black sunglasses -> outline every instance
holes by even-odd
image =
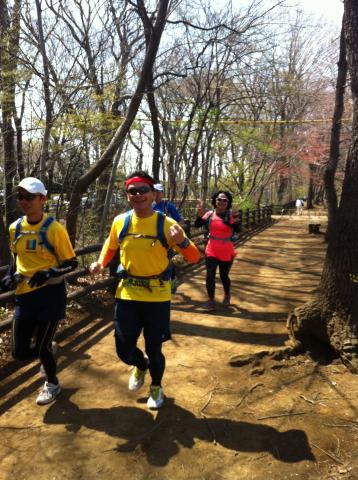
[[[148,185],[144,185],[140,187],[134,187],[127,189],[127,192],[128,194],[133,196],[138,194],[143,195],[151,191],[152,190],[150,186]]]
[[[42,196],[41,194],[23,193],[18,193],[17,198],[17,199],[21,201],[21,200],[32,201],[38,196]]]
[[[216,201],[219,202],[226,202],[224,203],[228,202],[228,199],[221,198],[217,198]]]

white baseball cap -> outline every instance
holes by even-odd
[[[18,185],[18,188],[22,188],[28,192],[34,194],[40,194],[46,196],[47,194],[47,190],[46,190],[44,185],[41,180],[38,179],[33,177],[27,177],[23,179],[22,179]]]
[[[162,184],[158,183],[156,184],[154,184],[154,190],[161,192],[165,191],[164,190],[164,188]]]

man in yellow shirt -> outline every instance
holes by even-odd
[[[60,387],[56,373],[57,368],[53,350],[53,338],[59,321],[65,316],[66,302],[66,290],[63,275],[77,268],[76,256],[65,228],[58,222],[44,212],[44,206],[47,199],[47,192],[43,183],[34,177],[27,177],[20,182],[17,189],[18,197],[18,204],[25,215],[10,225],[9,232],[13,258],[7,273],[0,283],[0,290],[7,291],[16,288],[15,295],[15,310],[13,324],[13,339],[12,352],[15,359],[22,360],[40,359],[46,378],[43,388],[36,400],[37,404],[42,405],[49,403],[55,399],[60,392]]]
[[[154,181],[147,172],[137,171],[128,177],[125,183],[128,201],[133,211],[118,215],[113,221],[110,233],[103,247],[98,260],[91,265],[91,272],[100,273],[120,247],[120,264],[119,275],[120,281],[117,288],[114,320],[116,349],[118,357],[127,364],[134,366],[128,385],[129,390],[134,391],[143,386],[146,372],[149,370],[151,381],[150,391],[147,406],[151,409],[159,409],[164,402],[164,395],[161,383],[165,367],[165,358],[162,352],[162,343],[170,338],[170,308],[171,290],[170,281],[171,275],[168,249],[172,248],[181,253],[190,262],[194,263],[199,260],[200,254],[197,248],[186,236],[182,228],[172,219],[159,212],[154,212],[152,205],[155,197]],[[138,338],[143,330],[147,359],[137,345]]]

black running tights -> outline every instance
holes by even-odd
[[[229,277],[229,273],[233,263],[233,261],[221,261],[214,257],[206,257],[206,285],[208,296],[209,298],[214,299],[215,295],[215,279],[216,275],[217,267],[219,267],[219,272],[221,281],[224,289],[225,295],[230,295],[230,290],[231,282]]]

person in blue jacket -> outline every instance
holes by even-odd
[[[158,183],[154,184],[155,198],[153,205],[153,210],[160,211],[166,215],[173,219],[178,223],[183,226],[185,225],[184,221],[182,217],[173,203],[168,200],[163,199],[164,192],[164,188],[162,184]]]

